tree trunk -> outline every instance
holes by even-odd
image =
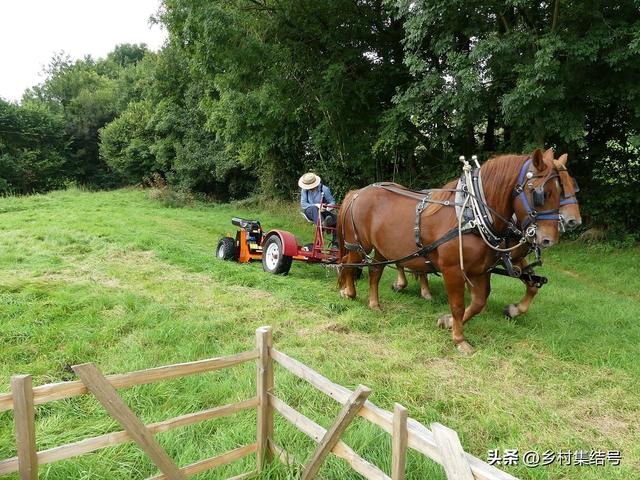
[[[489,113],[487,121],[487,128],[485,133],[484,140],[483,148],[485,152],[491,152],[495,151],[495,124],[496,122],[494,113]]]

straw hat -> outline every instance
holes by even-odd
[[[301,176],[298,182],[298,184],[301,189],[308,190],[312,189],[316,187],[320,184],[321,178],[314,173],[310,172]]]

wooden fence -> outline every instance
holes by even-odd
[[[271,327],[261,327],[256,332],[256,349],[230,356],[168,366],[122,374],[105,376],[92,363],[72,367],[81,380],[32,387],[31,377],[27,375],[14,376],[11,380],[11,393],[0,394],[0,412],[13,409],[14,415],[17,456],[0,461],[0,476],[18,472],[21,480],[37,480],[39,466],[123,443],[134,442],[144,450],[161,472],[151,479],[182,479],[227,464],[255,453],[256,469],[228,480],[240,480],[258,475],[274,456],[291,465],[293,456],[273,441],[273,419],[276,412],[317,443],[317,447],[303,468],[301,476],[303,480],[314,478],[329,452],[342,459],[354,470],[367,479],[380,480],[401,480],[405,478],[406,453],[409,447],[442,465],[449,480],[516,480],[512,476],[465,452],[455,431],[436,423],[429,429],[408,416],[405,408],[396,403],[393,413],[383,410],[367,400],[370,390],[361,385],[352,392],[272,347]],[[144,425],[121,399],[116,389],[182,377],[226,368],[254,360],[257,365],[257,396],[243,401]],[[203,421],[230,415],[252,408],[257,409],[256,442],[184,467],[178,467],[155,439],[155,434]],[[35,405],[92,393],[109,413],[121,426],[123,430],[40,451],[36,449]],[[274,392],[274,361],[293,374],[343,405],[329,429],[325,429],[279,399]],[[376,466],[364,459],[340,439],[347,426],[358,415],[382,428],[392,436],[392,460],[391,477]]]

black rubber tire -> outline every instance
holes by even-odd
[[[223,260],[235,260],[237,255],[236,250],[236,242],[234,238],[228,237],[222,237],[219,242],[216,251],[216,257],[217,257]]]
[[[293,257],[284,255],[284,251],[282,243],[280,239],[277,235],[271,235],[263,245],[263,254],[262,258],[263,270],[269,273],[281,275],[287,275],[291,267]]]

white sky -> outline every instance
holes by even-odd
[[[150,16],[156,13],[161,0],[0,0],[0,96],[8,100],[19,101],[25,89],[41,82],[43,67],[49,63],[54,53],[65,50],[74,60],[90,53],[94,58],[104,57],[119,43],[145,43],[153,50],[160,49],[166,37],[166,32],[157,25],[151,26],[148,21]]]

